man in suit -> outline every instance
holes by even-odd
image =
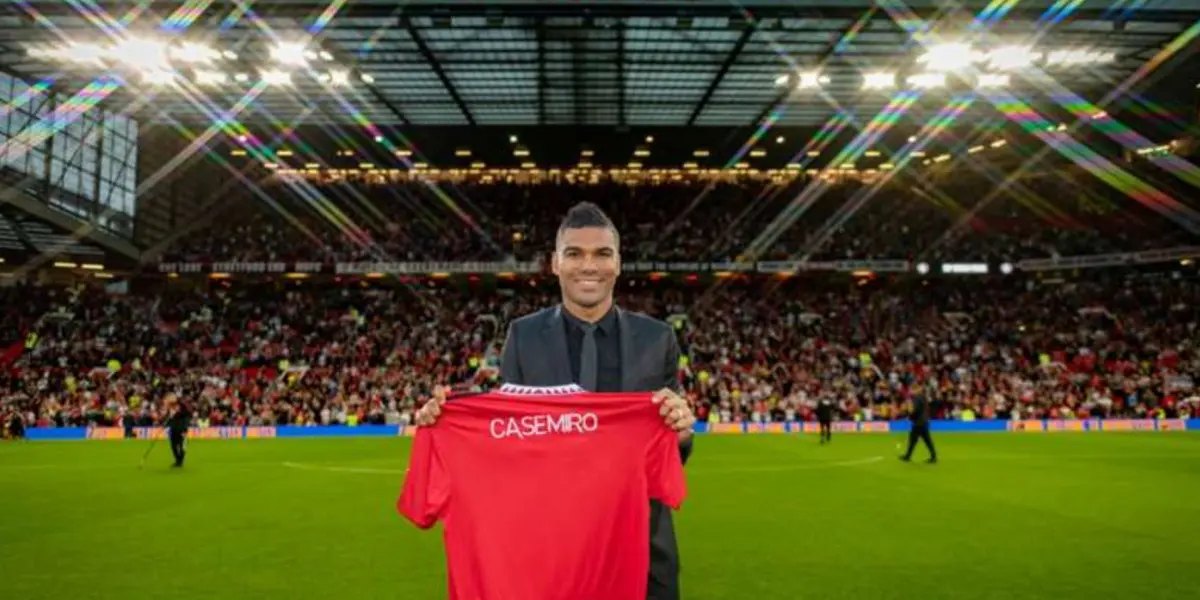
[[[918,392],[912,396],[910,417],[911,427],[907,451],[900,459],[904,461],[909,462],[918,440],[922,440],[928,449],[930,457],[926,462],[934,465],[937,461],[937,454],[931,438],[929,422],[930,410],[929,402],[924,393]]]
[[[681,395],[677,375],[680,351],[673,328],[667,323],[614,306],[613,290],[620,271],[619,235],[610,219],[592,203],[580,203],[570,210],[559,228],[552,266],[563,293],[562,303],[515,320],[509,328],[501,359],[500,374],[505,383],[532,386],[554,386],[575,383],[590,391],[605,392],[652,391],[666,424],[679,433],[681,458],[685,463],[691,452],[694,415]],[[678,600],[680,596],[678,551],[669,508],[652,500],[648,600]],[[418,412],[417,425],[433,423],[439,414],[445,391],[441,391]]]

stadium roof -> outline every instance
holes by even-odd
[[[1100,60],[1039,66],[1055,82],[1092,101],[1131,77],[1173,40],[1192,41],[1200,16],[1196,0],[1088,1],[1078,4],[1040,0],[1012,3],[971,0],[949,3],[932,0],[785,0],[733,3],[721,1],[555,2],[383,1],[328,2],[306,0],[86,2],[25,0],[0,13],[0,68],[78,92],[113,63],[72,64],[35,52],[70,43],[112,45],[130,33],[199,42],[222,54],[210,69],[227,78],[223,84],[198,84],[193,68],[179,70],[185,84],[173,88],[144,82],[147,72],[114,67],[123,79],[108,105],[141,113],[151,121],[209,122],[229,118],[265,125],[561,125],[653,127],[755,125],[771,115],[774,125],[812,127],[825,122],[838,108],[872,116],[885,106],[892,94],[863,88],[866,73],[894,72],[901,87],[922,66],[917,63],[928,41],[951,41],[967,35],[984,50],[1006,44],[1032,45],[1036,50],[1090,52]],[[259,85],[264,71],[274,70],[273,45],[312,39],[289,73],[291,85]],[[1012,89],[1048,96],[1046,85],[1026,76],[1014,77]],[[825,78],[817,88],[798,87],[802,74],[817,70]],[[1194,85],[1196,66],[1176,56],[1192,73],[1166,83]],[[926,43],[913,38],[924,22],[932,25]],[[145,60],[136,47],[126,49],[128,60]]]

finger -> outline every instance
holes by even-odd
[[[677,428],[681,426],[681,424],[685,423],[689,417],[686,411],[684,411],[677,409],[673,409],[670,413],[667,420],[669,424]]]
[[[668,388],[662,388],[653,393],[652,400],[653,403],[658,404],[670,399],[674,394],[674,392]]]

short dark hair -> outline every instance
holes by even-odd
[[[564,231],[568,229],[597,228],[605,228],[612,232],[618,248],[620,244],[620,235],[611,219],[595,204],[590,202],[580,202],[570,209],[562,221],[558,230],[559,236]]]

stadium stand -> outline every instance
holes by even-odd
[[[870,186],[851,180],[840,181],[810,206],[798,200],[812,178],[731,182],[669,181],[633,186],[617,182],[573,183],[563,179],[530,183],[444,183],[435,187],[420,181],[383,185],[310,184],[275,187],[275,207],[252,202],[178,242],[164,254],[163,260],[201,262],[270,260],[327,262],[371,260],[431,261],[530,260],[551,248],[559,217],[575,202],[592,200],[612,215],[622,235],[624,259],[732,261],[754,250],[760,260],[796,259],[806,255],[818,260],[869,259],[1000,261],[1153,249],[1193,243],[1195,238],[1161,216],[1119,194],[1090,186],[1080,187],[1063,178],[1030,178],[1014,188],[1022,193],[989,200],[977,190],[995,188],[995,183],[966,175],[935,191],[898,183],[886,185],[824,240],[821,225]],[[330,210],[323,203],[348,216],[352,227],[339,228],[313,211]],[[451,211],[429,209],[441,205],[445,194],[468,216],[469,224],[460,223]],[[764,245],[754,242],[775,225],[783,229]]]
[[[843,419],[866,420],[902,417],[902,401],[916,389],[933,390],[940,416],[957,419],[1155,415],[1186,417],[1200,409],[1192,384],[1200,362],[1194,346],[1200,288],[1195,281],[1161,277],[1131,281],[1112,278],[1085,283],[1017,285],[1010,281],[931,280],[828,285],[797,279],[723,281],[717,286],[635,278],[621,286],[621,305],[676,322],[685,357],[679,374],[701,417],[721,422],[811,420],[813,403],[822,394],[835,395]],[[8,341],[0,387],[31,423],[42,425],[112,424],[129,410],[144,424],[158,421],[162,394],[176,390],[197,401],[210,424],[405,423],[437,383],[482,388],[494,384],[494,365],[508,320],[554,301],[557,290],[549,283],[502,282],[498,287],[427,281],[411,285],[296,286],[282,292],[276,283],[215,286],[209,291],[166,288],[157,293],[114,296],[98,288],[55,289],[28,287],[7,288],[2,332]],[[33,331],[36,339],[19,338],[21,331]]]

